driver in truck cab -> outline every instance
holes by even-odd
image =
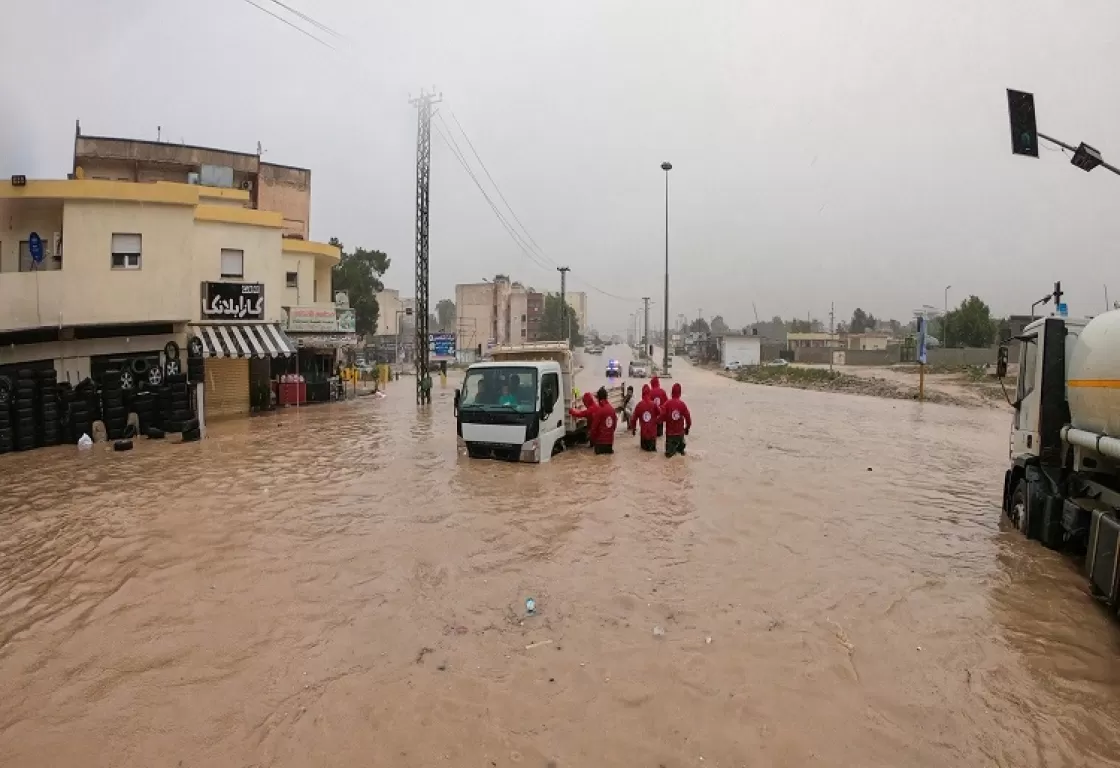
[[[598,415],[598,408],[591,393],[587,392],[582,395],[582,400],[584,407],[582,410],[575,408],[569,409],[569,414],[576,419],[584,419],[588,422],[585,429],[588,442],[594,447],[595,443],[596,429],[596,419]]]

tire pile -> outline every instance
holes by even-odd
[[[5,377],[3,382],[0,382],[0,455],[14,450],[14,432],[12,426],[12,392],[10,380]]]
[[[60,414],[57,379],[57,372],[53,369],[40,370],[37,374],[39,389],[38,396],[39,432],[37,446],[55,446],[60,444]]]
[[[18,451],[24,451],[34,449],[38,444],[40,437],[36,422],[38,387],[35,371],[24,369],[17,372],[13,396],[14,449]]]

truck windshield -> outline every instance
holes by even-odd
[[[460,409],[507,410],[523,413],[530,413],[536,411],[537,372],[535,368],[510,366],[504,367],[469,369],[461,391]]]

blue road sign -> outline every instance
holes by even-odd
[[[456,355],[456,336],[452,333],[435,333],[429,335],[429,351],[432,356],[437,357],[454,358]]]

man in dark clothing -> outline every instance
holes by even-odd
[[[573,418],[580,419],[586,419],[587,423],[586,430],[587,438],[590,445],[594,448],[596,433],[596,420],[598,413],[598,407],[591,393],[585,392],[582,397],[584,409],[570,408],[569,413]]]
[[[597,415],[593,428],[594,452],[598,454],[613,454],[614,433],[617,426],[617,413],[609,401],[608,393],[605,387],[600,387],[597,393],[598,403],[596,407]]]
[[[660,420],[665,426],[666,441],[665,446],[665,457],[671,457],[676,453],[685,454],[685,443],[684,438],[689,432],[691,425],[691,416],[688,408],[680,398],[682,392],[680,383],[675,383],[672,388],[672,397],[662,406],[660,414]]]
[[[652,452],[657,450],[656,442],[659,419],[659,410],[652,402],[650,385],[644,385],[642,391],[642,399],[635,407],[629,422],[629,427],[633,435],[636,425],[640,425],[641,434],[640,445],[642,450]]]
[[[654,404],[658,408],[659,412],[663,410],[663,406],[669,399],[667,395],[661,386],[659,378],[655,376],[650,380],[651,399]],[[658,421],[657,430],[657,438],[663,435],[663,424]]]

